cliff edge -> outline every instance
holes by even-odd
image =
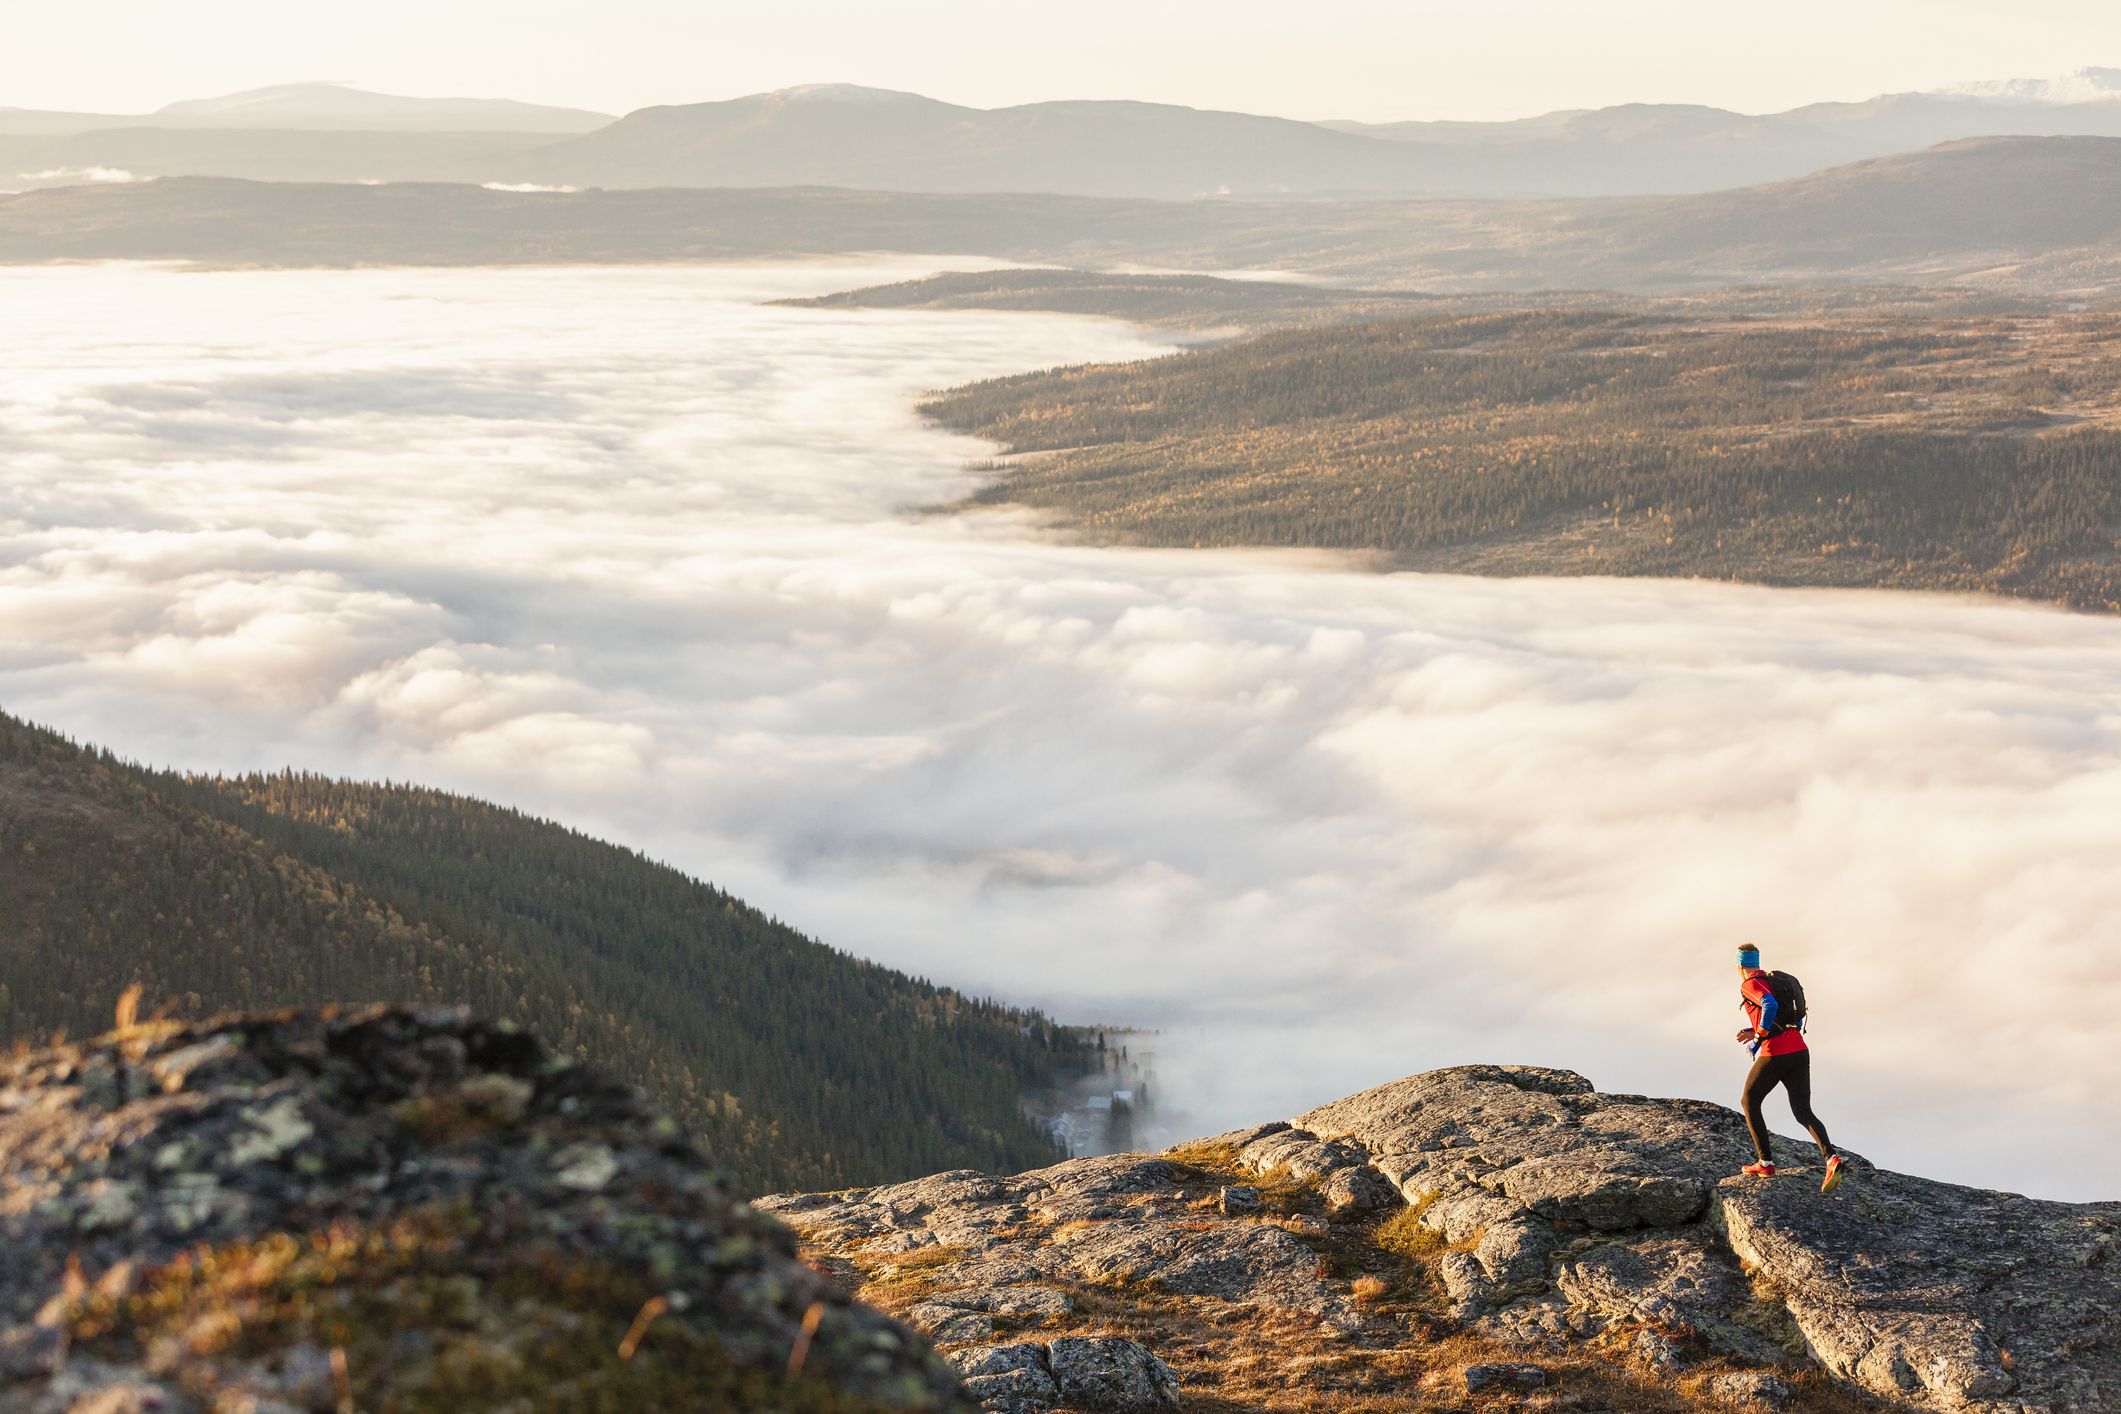
[[[1569,1071],[1478,1065],[1418,1075],[1280,1122],[1147,1155],[1083,1159],[1007,1179],[960,1172],[875,1190],[759,1200],[805,1233],[811,1256],[936,1340],[988,1409],[1015,1413],[1074,1406],[1056,1375],[1066,1341],[1088,1334],[1129,1337],[1174,1377],[1168,1392],[1143,1386],[1133,1406],[1200,1409],[1737,1408],[2113,1411],[2121,1408],[2121,1204],[2070,1205],[1964,1188],[1856,1165],[1836,1193],[1821,1195],[1816,1167],[1762,1180],[1735,1176],[1751,1153],[1740,1116],[1712,1103],[1603,1094]]]

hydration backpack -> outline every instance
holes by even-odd
[[[1775,1022],[1769,1034],[1778,1035],[1787,1030],[1802,1030],[1806,1019],[1806,1001],[1802,985],[1793,974],[1781,971],[1763,973],[1760,980],[1766,983],[1777,1003]]]

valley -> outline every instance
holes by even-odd
[[[2105,1414],[2121,1405],[2121,1054],[2111,1045],[2121,803],[2121,72],[2121,13],[2077,0],[1746,7],[1081,4],[1058,16],[1001,5],[370,4],[354,15],[226,0],[122,3],[11,16],[0,88],[0,646],[0,1414]]]
[[[1072,542],[1020,507],[932,514],[979,489],[993,445],[925,425],[915,408],[928,391],[1045,367],[1153,361],[1176,336],[1041,312],[810,308],[780,304],[927,274],[914,266],[190,272],[110,266],[5,271],[6,296],[46,337],[0,360],[9,446],[0,702],[135,760],[240,778],[293,765],[326,778],[407,781],[553,820],[664,862],[859,958],[1063,1020],[1157,1030],[1157,1144],[1358,1089],[1379,1074],[1506,1054],[1578,1068],[1610,1088],[1722,1098],[1732,1083],[1726,996],[1697,984],[1697,961],[1737,932],[1771,937],[1827,997],[1816,1026],[1843,1066],[1836,1116],[1881,1163],[2006,1186],[2037,1168],[2051,1197],[2096,1196],[2111,1158],[2071,1120],[2112,1079],[2077,943],[2121,905],[2110,869],[2115,618],[1941,594],[1774,589],[1673,580],[1386,574],[1341,552],[1108,547]],[[1916,1074],[1926,1008],[1906,1008],[1900,951],[1937,938],[1965,940],[1925,971],[1930,1008],[1981,1008],[1995,1038],[2062,1079],[2035,1100],[1985,1081],[1972,1054]],[[1566,948],[1631,961],[1611,1001],[1643,1019],[1623,1036],[1517,984]],[[1918,1117],[1947,1092],[1961,1121],[1939,1132]],[[121,332],[146,317],[170,337],[134,347]],[[2016,962],[2000,977],[1986,949],[2007,937]]]

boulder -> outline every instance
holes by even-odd
[[[1467,1366],[1462,1373],[1468,1394],[1495,1390],[1530,1391],[1544,1387],[1548,1381],[1544,1367],[1527,1363],[1488,1363]]]
[[[1168,1366],[1136,1341],[1122,1338],[1063,1337],[1049,1343],[1023,1342],[961,1349],[949,1357],[968,1390],[991,1414],[1030,1414],[1062,1408],[1074,1414],[1160,1414],[1179,1406],[1179,1381]]]
[[[214,1408],[380,1408],[432,1402],[449,1380],[475,1379],[496,1405],[563,1397],[584,1406],[649,1407],[678,1385],[732,1408],[769,1391],[793,1410],[850,1399],[914,1411],[970,1408],[950,1371],[910,1329],[851,1299],[798,1257],[792,1232],[737,1199],[680,1130],[636,1092],[548,1050],[526,1034],[458,1012],[381,1007],[225,1017],[199,1024],[151,1023],[98,1039],[0,1059],[0,1410],[197,1408],[190,1391],[214,1390]],[[799,1343],[805,1355],[793,1383],[786,1372]]]
[[[991,1340],[997,1326],[991,1314],[959,1305],[940,1302],[923,1302],[908,1308],[901,1316],[907,1324],[940,1346]]]
[[[962,1378],[965,1391],[989,1414],[1035,1414],[1058,1407],[1061,1395],[1047,1367],[1045,1347],[1035,1343],[1021,1343],[967,1348],[951,1353],[947,1358]]]
[[[1399,1193],[1377,1170],[1366,1163],[1339,1168],[1329,1176],[1322,1189],[1321,1196],[1329,1214],[1337,1220],[1357,1218],[1401,1203]]]
[[[1790,1405],[1794,1398],[1793,1388],[1782,1379],[1764,1372],[1746,1371],[1717,1376],[1710,1384],[1711,1395],[1720,1403],[1728,1407],[1750,1411],[1780,1410]]]
[[[1113,1338],[1097,1339],[1070,1337],[1053,1341],[1047,1348],[1048,1366],[1064,1407],[1107,1414],[1150,1414],[1179,1407],[1179,1381],[1171,1368],[1134,1340]]]

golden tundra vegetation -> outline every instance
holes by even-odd
[[[1437,1264],[1445,1253],[1477,1247],[1479,1231],[1454,1246],[1420,1223],[1419,1206],[1329,1224],[1320,1187],[1281,1171],[1258,1175],[1240,1165],[1235,1147],[1210,1141],[1179,1146],[1165,1155],[1183,1166],[1203,1230],[1210,1226],[1224,1184],[1258,1188],[1263,1203],[1252,1221],[1284,1227],[1316,1252],[1321,1278],[1344,1284],[1362,1323],[1354,1333],[1337,1336],[1308,1314],[1161,1290],[1153,1273],[1088,1281],[1048,1280],[1072,1299],[1068,1315],[997,1317],[997,1341],[1085,1336],[1134,1338],[1183,1372],[1187,1414],[1424,1414],[1473,1409],[1603,1409],[1665,1414],[1719,1407],[1710,1383],[1740,1367],[1706,1352],[1683,1368],[1662,1370],[1628,1358],[1624,1329],[1584,1344],[1535,1354],[1552,1379],[1546,1391],[1467,1393],[1463,1373],[1469,1365],[1524,1361],[1527,1351],[1470,1334],[1453,1319]],[[853,1296],[899,1316],[948,1287],[947,1268],[960,1254],[946,1246],[892,1253],[844,1252],[830,1230],[806,1231],[804,1257],[842,1279]],[[1834,1383],[1820,1368],[1783,1369],[1795,1396],[1789,1408],[1811,1414],[1855,1414],[1874,1405]],[[1750,1317],[1768,1338],[1802,1348],[1778,1295],[1756,1276],[1758,1301]],[[1041,1230],[1035,1216],[1017,1236],[1032,1242],[1062,1241],[1091,1221],[1079,1219]]]
[[[1619,307],[1462,308],[1298,325],[1144,361],[1057,369],[978,383],[936,395],[923,410],[946,426],[1001,442],[1009,456],[967,504],[1015,503],[1045,509],[1094,540],[1151,545],[1333,548],[1375,552],[1385,566],[1497,574],[1664,576],[1799,585],[1993,592],[2106,611],[2121,610],[2121,319],[2109,313],[1872,297],[1832,299],[1813,310],[1789,293],[1615,305]]]

